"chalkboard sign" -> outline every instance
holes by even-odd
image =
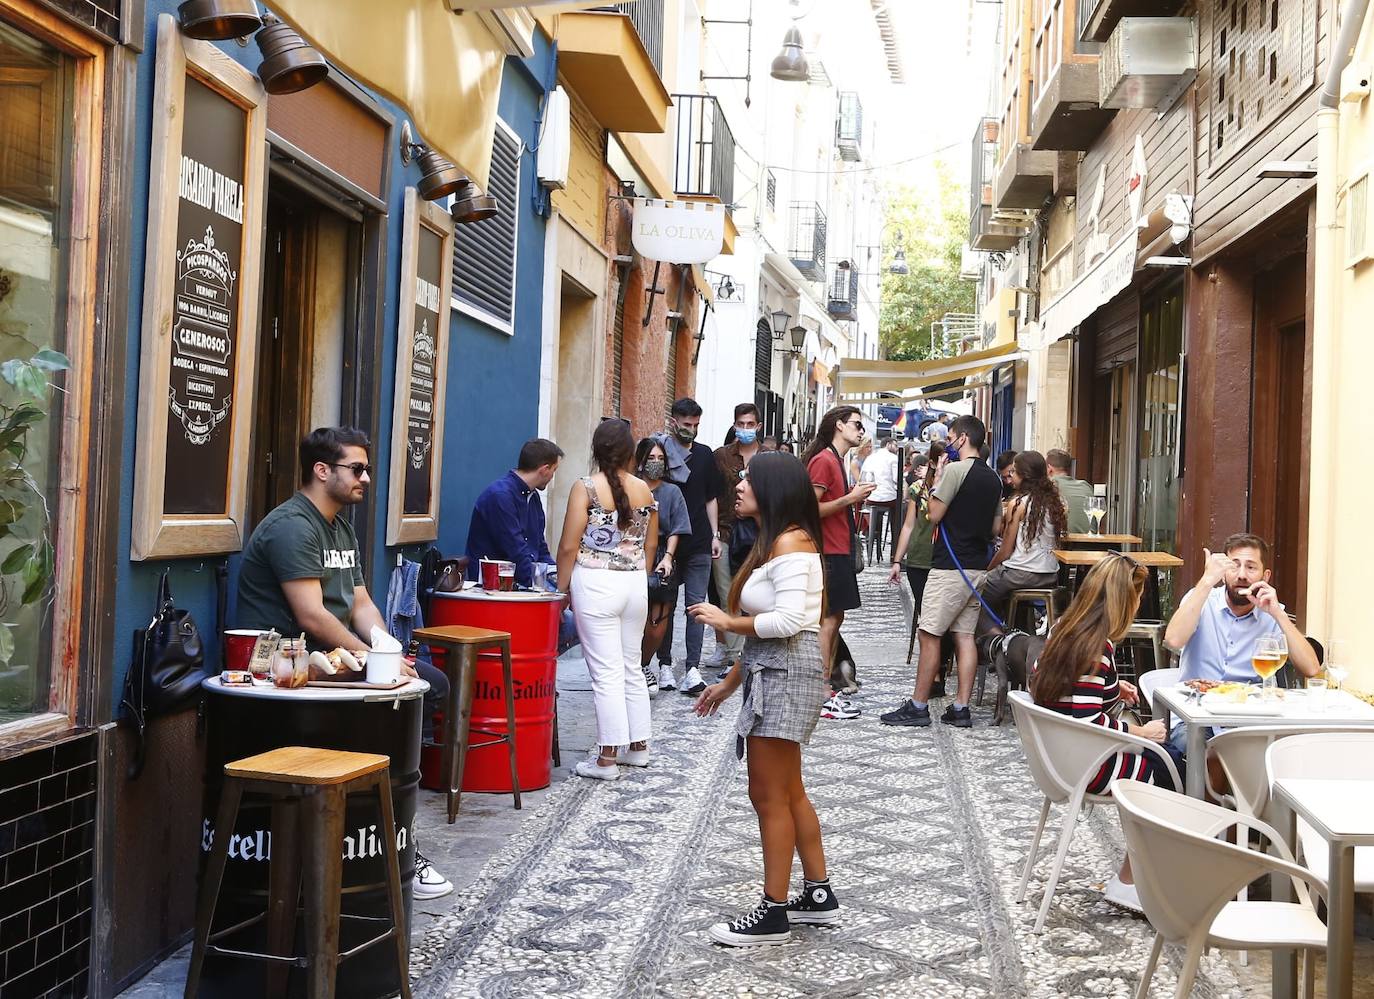
[[[141,352],[134,522],[131,556],[135,559],[230,552],[242,548],[249,482],[248,460],[256,354],[258,289],[265,188],[266,93],[254,75],[209,44],[182,37],[170,15],[159,17]]]
[[[406,191],[401,269],[400,310],[387,544],[395,544],[436,539],[443,433],[444,394],[447,371],[447,348],[450,320],[451,266],[454,243],[451,216],[438,206],[420,199],[414,188]]]

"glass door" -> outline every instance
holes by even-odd
[[[1136,527],[1146,549],[1177,553],[1178,510],[1180,489],[1178,476],[1182,403],[1183,286],[1179,284],[1142,304],[1139,355],[1140,432],[1138,446],[1138,499]],[[1160,576],[1165,615],[1173,608],[1171,588],[1173,573],[1164,573]]]

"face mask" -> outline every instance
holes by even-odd
[[[643,473],[648,479],[655,480],[659,480],[663,479],[666,473],[666,462],[662,460],[650,460],[645,463],[643,467]]]
[[[757,428],[744,429],[736,428],[736,438],[738,442],[745,445],[749,445],[755,443],[758,433]]]
[[[675,434],[678,439],[686,443],[691,443],[696,439],[698,431],[694,428],[679,425],[675,427]]]

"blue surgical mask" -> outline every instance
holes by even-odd
[[[750,445],[756,442],[758,433],[757,428],[752,428],[746,429],[736,428],[736,438],[739,443],[746,445]]]

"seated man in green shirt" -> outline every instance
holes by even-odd
[[[1090,483],[1072,477],[1071,472],[1073,458],[1067,451],[1060,449],[1050,449],[1045,455],[1050,477],[1057,487],[1067,507],[1068,521],[1068,534],[1089,533],[1090,522],[1083,503],[1093,495],[1093,489]]]
[[[312,649],[368,650],[373,627],[387,631],[382,614],[367,592],[356,535],[342,510],[363,501],[371,481],[368,436],[357,428],[316,428],[299,443],[301,487],[294,495],[269,513],[255,528],[245,550],[239,577],[237,618],[239,628],[276,631],[289,638],[304,633]],[[424,678],[431,686],[424,702],[425,737],[432,735],[432,718],[448,692],[447,675],[427,663],[413,666],[403,661],[403,673]],[[413,892],[417,898],[434,898],[448,893],[454,887],[418,853]],[[343,671],[332,678],[346,680],[354,678]],[[332,679],[325,674],[311,679]]]

